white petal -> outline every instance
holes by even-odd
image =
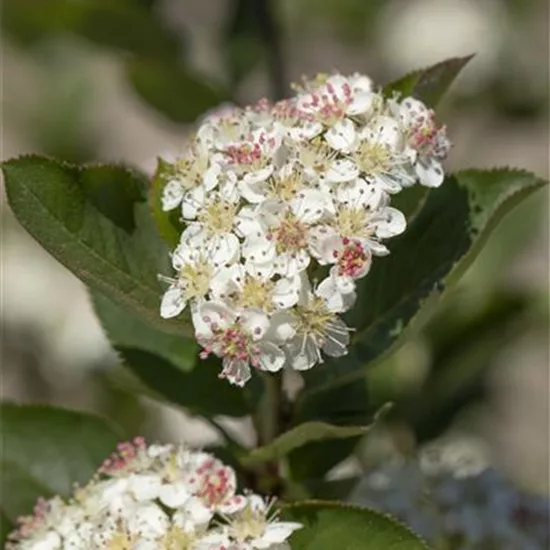
[[[242,248],[242,253],[247,262],[251,262],[254,264],[264,264],[271,261],[275,256],[276,252],[275,243],[263,235],[258,236],[254,233],[244,241]]]
[[[266,314],[259,310],[248,310],[240,316],[240,320],[243,324],[246,330],[253,338],[255,340],[260,340],[269,328],[269,320]]]
[[[278,544],[283,542],[287,540],[290,535],[295,531],[303,527],[303,525],[299,523],[291,522],[275,522],[268,525],[262,538],[267,542],[271,544]]]
[[[374,226],[376,231],[376,235],[380,238],[389,238],[400,234],[404,232],[406,228],[406,219],[402,212],[392,207],[384,207],[374,214],[368,224]]]
[[[441,164],[436,158],[427,158],[419,158],[415,166],[416,173],[422,185],[434,188],[438,187],[444,182],[444,172]]]
[[[338,122],[325,133],[325,139],[332,148],[338,151],[343,151],[347,152],[353,150],[356,144],[357,134],[353,123],[349,119],[345,119]]]
[[[232,384],[242,387],[246,384],[251,377],[250,367],[247,361],[232,360],[226,359],[223,360],[223,368],[220,376],[228,380]]]
[[[259,351],[260,349],[259,364],[261,369],[270,372],[277,372],[283,367],[286,359],[283,350],[273,343],[268,341],[262,341],[257,344]]]
[[[177,246],[173,253],[172,258],[172,264],[174,268],[179,271],[187,264],[194,262],[197,259],[198,255],[196,248],[190,247],[186,242]]]
[[[180,314],[186,308],[186,302],[184,299],[180,288],[176,286],[171,286],[165,293],[162,298],[160,311],[161,317],[166,319],[174,317]]]
[[[347,354],[347,347],[349,344],[350,338],[348,329],[344,322],[339,319],[334,319],[326,329],[325,340],[322,349],[328,355],[332,357],[339,357]]]
[[[211,245],[212,262],[217,266],[221,265],[234,263],[239,258],[240,252],[240,244],[237,236],[232,233],[226,233],[212,238]]]
[[[346,110],[348,115],[355,115],[369,113],[372,109],[373,105],[375,101],[376,95],[369,91],[356,93],[352,96],[352,102],[348,106]]]
[[[321,191],[313,189],[307,189],[302,191],[291,201],[290,206],[292,211],[301,222],[308,224],[315,223],[321,219],[325,211],[326,198]]]
[[[257,212],[254,208],[245,206],[239,212],[235,220],[235,225],[237,232],[241,237],[245,237],[255,233],[261,232],[262,228],[259,221]]]
[[[198,314],[203,322],[209,325],[214,324],[221,328],[225,328],[233,322],[235,318],[235,314],[227,305],[222,302],[209,301],[201,304],[198,309]]]
[[[181,202],[184,194],[182,186],[179,180],[170,180],[166,185],[163,190],[162,195],[162,207],[164,211],[172,210],[178,206]]]
[[[266,181],[270,177],[274,170],[274,166],[270,164],[266,167],[260,170],[255,171],[246,173],[243,177],[243,181],[248,182],[246,183],[254,184]]]
[[[266,339],[270,339],[280,343],[287,341],[295,335],[296,331],[294,325],[296,321],[293,315],[284,311],[278,311],[271,316],[270,323],[270,327],[268,331],[265,335]]]
[[[339,286],[338,281],[335,277],[329,276],[322,281],[318,286],[315,292],[316,295],[324,299],[327,307],[330,311],[339,313],[349,310],[353,305],[356,299],[355,286],[351,278],[347,278],[351,284]]]
[[[297,334],[287,345],[288,356],[293,368],[296,370],[308,370],[318,363],[320,360],[320,352],[318,347],[312,339],[301,334]]]
[[[206,190],[209,191],[213,189],[217,186],[219,176],[221,171],[221,167],[217,163],[211,165],[204,174],[203,179],[203,184]]]
[[[159,500],[165,505],[171,508],[177,508],[183,505],[187,501],[190,496],[186,483],[182,482],[172,482],[172,483],[163,485],[159,491]]]
[[[158,505],[151,503],[136,506],[129,515],[127,521],[129,531],[133,534],[137,534],[144,539],[154,539],[163,535],[167,530],[169,522],[168,518]]]
[[[138,501],[157,499],[161,485],[161,478],[157,475],[152,475],[142,474],[140,475],[132,475],[129,479],[129,489]]]
[[[288,278],[283,277],[276,282],[273,294],[273,301],[278,307],[286,309],[291,307],[297,303],[299,295],[300,281],[300,277]]]
[[[260,203],[265,200],[266,196],[265,182],[251,182],[245,179],[240,182],[238,187],[241,194],[244,199],[251,203],[256,204]]]
[[[359,169],[355,163],[349,159],[343,159],[339,160],[335,160],[331,165],[326,176],[329,181],[336,182],[346,182],[357,178],[359,174]]]
[[[293,277],[305,270],[306,270],[309,265],[311,258],[307,251],[308,250],[300,250],[295,253],[284,253],[277,257],[275,261],[275,268],[276,272],[285,277]]]
[[[182,201],[182,214],[183,218],[188,219],[192,219],[196,218],[199,211],[203,206],[205,202],[206,198],[206,190],[202,187],[197,187],[184,194]]]

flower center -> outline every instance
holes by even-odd
[[[335,319],[335,314],[328,310],[323,299],[319,297],[315,296],[307,306],[297,306],[295,313],[297,317],[297,322],[296,329],[298,333],[305,334],[314,338],[316,342],[320,343],[324,342],[327,326]]]
[[[421,153],[425,155],[433,155],[439,158],[444,158],[447,154],[450,147],[450,143],[446,136],[446,126],[438,127],[435,121],[435,114],[431,110],[426,117],[422,116],[418,117],[412,126],[409,138],[409,142],[413,148],[417,149]]]
[[[289,201],[293,198],[301,188],[303,184],[303,174],[301,169],[298,168],[290,174],[284,177],[278,176],[271,178],[269,182],[268,194],[268,198],[276,200]]]
[[[265,134],[261,134],[254,143],[248,141],[238,145],[229,146],[225,151],[229,158],[230,162],[245,171],[257,171],[263,169],[271,162],[271,158],[265,151],[266,145],[269,150],[274,150],[276,143],[275,138],[266,136]]]
[[[180,269],[178,282],[184,291],[187,299],[188,300],[206,295],[209,290],[212,273],[212,268],[210,264],[204,261],[200,261],[193,264],[186,264]]]
[[[387,172],[391,166],[391,156],[389,150],[385,145],[378,143],[371,143],[363,142],[354,154],[354,160],[362,172],[369,174]]]
[[[183,531],[183,529],[178,526],[172,526],[164,536],[162,540],[162,546],[163,550],[192,550],[193,547],[196,540],[194,533],[187,533]]]
[[[253,510],[251,506],[247,506],[232,522],[232,533],[239,543],[246,543],[247,541],[256,539],[260,537],[264,534],[267,522],[264,514],[258,511]]]
[[[113,535],[106,544],[106,549],[109,550],[132,550],[132,549],[137,541],[138,540],[136,536],[131,535],[124,530],[120,530]]]
[[[359,241],[352,241],[346,237],[342,240],[345,247],[340,253],[335,251],[335,255],[338,259],[338,274],[355,278],[363,271],[364,267],[369,261],[369,257],[365,252],[363,247]]]
[[[192,150],[191,156],[183,159],[178,159],[175,163],[175,170],[177,174],[181,175],[182,186],[186,189],[191,189],[202,185],[204,174],[208,167],[208,156],[199,154],[196,150]]]
[[[236,210],[236,205],[226,201],[220,200],[216,200],[207,205],[207,207],[199,213],[198,220],[205,228],[210,236],[230,232],[233,226]]]
[[[264,281],[247,275],[242,287],[242,290],[236,300],[237,304],[244,308],[258,308],[264,311],[270,312],[273,308],[273,297],[274,283],[271,281]]]
[[[331,149],[321,138],[314,138],[312,141],[304,143],[300,148],[298,155],[300,164],[305,167],[313,170],[318,173],[323,173],[327,171],[330,165],[336,156],[336,152]]]
[[[230,469],[217,461],[209,459],[195,471],[199,479],[199,485],[200,489],[196,495],[202,499],[205,504],[209,506],[214,506],[227,500],[232,494],[235,488],[230,475]]]
[[[307,226],[298,220],[292,213],[288,213],[285,218],[283,218],[279,224],[269,235],[275,239],[277,252],[280,254],[287,252],[295,252],[305,248],[307,245],[307,241],[306,237],[307,233]]]
[[[343,206],[338,210],[335,222],[335,226],[339,233],[341,235],[345,237],[367,237],[371,235],[371,231],[367,229],[367,213],[365,209],[361,208],[356,208],[347,206]]]

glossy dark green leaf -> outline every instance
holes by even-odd
[[[203,80],[182,67],[177,62],[135,58],[129,61],[126,67],[128,79],[140,97],[168,118],[177,123],[186,123],[193,122],[206,111],[229,99],[227,93]]]
[[[430,296],[436,297],[443,288],[457,279],[471,263],[496,224],[514,205],[547,183],[527,171],[503,169],[490,171],[468,170],[447,177],[441,188],[430,191],[425,203],[404,234],[390,241],[391,256],[376,259],[368,276],[364,278],[358,288],[357,304],[347,317],[349,324],[357,328],[349,355],[331,363],[325,379],[318,379],[304,390],[300,398],[303,402],[321,391],[328,391],[346,381],[362,377],[365,365],[395,345],[409,323]]]
[[[191,329],[187,321],[164,321],[159,314],[160,301],[164,289],[157,279],[158,273],[170,273],[168,249],[158,236],[146,200],[146,181],[136,174],[116,166],[101,166],[79,167],[36,156],[27,156],[5,162],[2,166],[10,205],[20,223],[43,247],[87,284],[160,329],[180,333]]]
[[[0,410],[2,421],[1,443],[2,449],[1,465],[2,470],[0,507],[12,523],[20,514],[29,514],[32,510],[32,506],[38,497],[58,494],[64,496],[70,495],[74,483],[83,484],[90,480],[96,470],[115,449],[116,444],[122,437],[118,430],[99,417],[78,412],[43,406],[22,406],[2,403]]]
[[[303,528],[296,531],[288,540],[294,550],[429,550],[427,545],[409,529],[389,516],[373,510],[350,505],[319,501],[305,501],[285,506],[282,511],[282,519],[286,521],[295,521],[303,524]]]
[[[143,383],[172,403],[186,408],[195,413],[208,417],[219,415],[238,416],[244,416],[251,412],[245,399],[245,395],[242,389],[231,385],[225,380],[219,378],[221,367],[219,361],[212,359],[200,360],[191,372],[183,372],[172,363],[157,355],[139,349],[117,346],[118,350],[127,367],[140,378]]]
[[[168,180],[165,175],[168,171],[168,163],[159,158],[157,169],[153,178],[149,196],[149,200],[151,209],[158,231],[161,236],[171,248],[175,248],[179,243],[183,227],[180,221],[181,213],[180,207],[169,211],[164,211],[162,207],[162,192]]]
[[[168,361],[178,369],[185,372],[193,369],[197,360],[198,346],[195,340],[178,334],[170,334],[157,329],[138,318],[130,315],[122,308],[98,292],[92,292],[93,305],[107,336],[113,347],[134,348],[146,351],[159,356]]]
[[[435,108],[465,65],[472,59],[473,55],[449,59],[427,68],[414,71],[396,81],[390,83],[384,87],[384,93],[387,95],[397,92],[405,96],[413,96],[422,101],[431,107]]]

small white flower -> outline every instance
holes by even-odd
[[[204,349],[203,356],[212,353],[221,358],[223,367],[220,377],[225,378],[231,383],[242,386],[248,381],[251,375],[250,367],[273,372],[280,370],[284,366],[285,356],[281,348],[273,342],[263,338],[270,327],[270,321],[266,314],[258,310],[247,310],[239,315],[221,302],[205,302],[199,309],[194,322],[197,332],[197,339]]]
[[[272,549],[285,542],[293,532],[303,527],[300,523],[278,521],[276,515],[271,514],[273,501],[269,502],[256,495],[246,497],[246,505],[243,510],[229,518],[229,522],[225,529],[228,538],[233,544],[228,547],[243,550],[259,550]]]
[[[293,368],[297,370],[308,370],[318,363],[324,362],[321,351],[332,357],[338,357],[347,354],[347,347],[349,343],[349,334],[350,330],[341,319],[337,316],[336,312],[341,310],[338,305],[328,301],[317,293],[308,291],[303,293],[303,297],[298,305],[293,310],[295,333],[285,346],[289,360]]]
[[[186,243],[178,246],[172,256],[172,264],[177,273],[175,278],[162,277],[162,279],[170,283],[170,287],[166,290],[161,303],[161,317],[166,318],[175,317],[183,311],[190,300],[200,300],[207,295],[211,287],[215,286],[217,280],[221,277],[223,272],[218,268],[213,260],[196,248],[195,249]]]

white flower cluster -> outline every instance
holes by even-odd
[[[6,550],[290,550],[287,539],[302,524],[278,521],[272,500],[268,501],[253,493],[237,494],[236,473],[212,455],[170,445],[147,445],[142,438],[118,445],[118,452],[106,461],[96,477],[88,485],[76,489],[72,499],[67,502],[58,497],[38,502],[33,516],[21,518],[18,530],[11,534]]]
[[[405,459],[387,463],[371,472],[356,490],[353,500],[391,514],[401,519],[429,541],[435,550],[547,550],[550,546],[550,503],[547,497],[527,494],[516,490],[495,468],[486,468],[472,475],[459,475],[449,467],[435,467],[423,460]]]
[[[163,210],[181,209],[182,237],[172,256],[175,278],[162,277],[171,284],[162,299],[161,314],[165,319],[179,315],[189,303],[198,341],[204,347],[204,356],[212,353],[223,359],[222,377],[237,385],[244,385],[250,377],[251,367],[273,372],[286,365],[303,371],[322,361],[322,353],[334,357],[346,355],[350,330],[338,315],[354,306],[356,282],[368,273],[373,255],[383,256],[389,253],[383,241],[404,232],[406,225],[404,214],[390,206],[390,196],[416,183],[437,188],[445,178],[441,163],[451,147],[444,129],[435,123],[434,112],[413,97],[386,99],[367,76],[333,74],[302,83],[294,97],[272,104],[264,100],[247,109],[228,108],[204,119],[184,157],[163,165],[159,175],[164,181],[162,200]]]

